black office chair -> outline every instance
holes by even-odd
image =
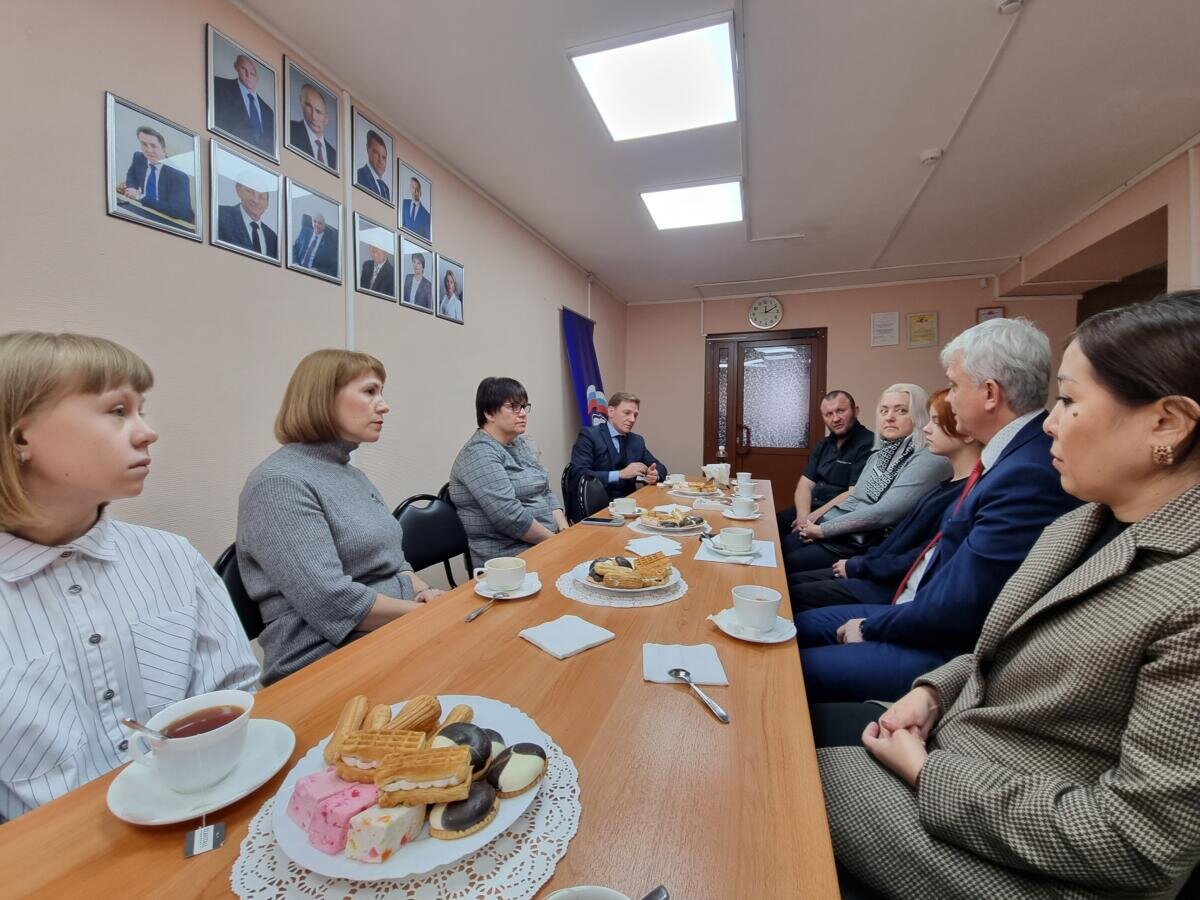
[[[468,580],[473,570],[466,533],[453,505],[449,499],[447,483],[437,495],[419,494],[408,498],[395,509],[394,515],[403,528],[402,550],[407,561],[418,571],[440,562],[444,565],[447,579],[451,587],[457,587],[452,571],[451,560],[461,554]]]
[[[261,634],[265,627],[258,603],[248,596],[241,578],[236,552],[236,544],[231,544],[220,556],[213,567],[224,583],[231,598],[235,610],[249,640],[253,640]]]
[[[585,473],[578,479],[576,504],[580,514],[580,520],[608,507],[610,499],[604,485],[594,476]]]

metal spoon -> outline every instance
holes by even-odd
[[[169,740],[168,736],[161,732],[151,728],[133,719],[128,718],[120,720],[122,724],[131,730],[141,733],[147,737],[159,741],[164,741]]]
[[[674,668],[667,671],[670,676],[686,683],[696,695],[708,708],[718,720],[725,724],[730,724],[730,716],[714,701],[693,682],[689,671],[682,668]]]
[[[466,622],[471,622],[480,616],[490,608],[496,600],[507,598],[511,592],[502,592],[493,594],[492,598],[484,605],[472,611],[464,620]]]
[[[641,899],[642,900],[669,900],[669,893],[664,885],[659,885]]]

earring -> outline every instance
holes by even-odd
[[[1161,466],[1172,466],[1174,463],[1174,448],[1170,445],[1163,444],[1152,446],[1152,459],[1155,464]]]

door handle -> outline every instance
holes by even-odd
[[[738,451],[750,449],[751,445],[751,429],[745,425],[737,425],[738,435]]]
[[[745,430],[745,441],[744,445],[746,449],[752,449],[752,435],[751,428],[747,425],[742,426]]]

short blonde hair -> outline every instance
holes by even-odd
[[[909,383],[897,383],[889,386],[881,393],[878,405],[882,405],[883,396],[889,393],[897,393],[906,394],[909,399],[909,414],[913,422],[912,443],[915,449],[919,450],[926,447],[927,440],[923,430],[929,419],[929,398],[925,390],[917,385]],[[877,428],[874,445],[874,449],[878,449],[882,443],[882,437]]]
[[[25,331],[0,335],[0,530],[10,531],[39,521],[22,480],[20,457],[17,445],[23,420],[69,395],[77,393],[98,394],[128,385],[141,394],[153,386],[153,374],[147,363],[128,348],[103,338],[79,334]]]
[[[620,391],[615,393],[609,398],[608,409],[614,409],[626,401],[634,404],[640,408],[640,399],[635,395],[629,392]]]
[[[274,427],[275,438],[282,444],[332,441],[339,438],[335,415],[335,398],[338,391],[353,380],[369,372],[378,376],[381,381],[386,381],[386,370],[377,358],[365,353],[339,349],[322,349],[309,354],[297,366],[288,383]]]

